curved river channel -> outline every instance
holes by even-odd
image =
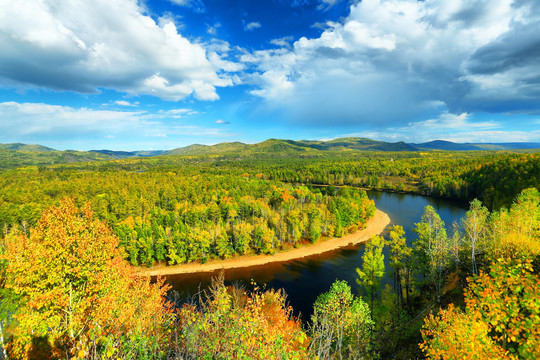
[[[296,315],[300,314],[303,320],[309,319],[313,304],[319,294],[328,290],[335,279],[346,280],[354,291],[358,291],[358,286],[355,281],[356,277],[356,268],[361,266],[364,244],[359,245],[347,247],[322,254],[281,263],[274,263],[248,268],[230,269],[225,271],[225,280],[227,284],[238,283],[248,289],[252,289],[251,280],[255,281],[258,285],[276,289],[283,288],[287,295],[288,302],[293,308]],[[416,222],[420,222],[425,206],[430,205],[435,208],[446,225],[447,231],[451,229],[452,223],[459,220],[466,212],[468,204],[416,195],[371,191],[367,191],[369,198],[374,200],[376,207],[390,216],[391,224],[397,224],[403,226],[409,243],[415,236],[411,230]],[[205,289],[217,272],[206,272],[208,273],[172,275],[166,276],[166,281],[172,286],[172,290],[177,290],[182,298],[196,294],[201,289]],[[382,282],[392,284],[387,276]],[[388,262],[387,250],[385,250],[385,261]]]

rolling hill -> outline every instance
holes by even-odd
[[[17,143],[9,143],[7,144],[0,144],[0,150],[26,151],[29,152],[48,152],[55,151],[57,150],[40,145],[36,145]]]
[[[340,138],[327,141],[299,141],[302,143],[313,148],[320,150],[334,151],[349,150],[372,151],[416,151],[416,148],[403,142],[392,143],[373,140],[365,138],[346,137],[348,138]]]
[[[76,162],[103,161],[129,158],[177,155],[184,156],[220,156],[225,155],[232,159],[243,157],[312,157],[320,156],[326,153],[340,153],[366,151],[410,152],[415,151],[475,151],[488,150],[492,151],[507,150],[513,150],[540,149],[540,143],[518,143],[514,142],[504,143],[457,143],[441,140],[437,140],[423,143],[387,142],[364,138],[346,137],[326,141],[316,140],[302,140],[270,139],[254,144],[247,144],[240,142],[226,142],[213,145],[207,145],[195,144],[167,151],[159,150],[135,151],[94,150],[86,151],[78,151],[70,150],[60,151],[40,145],[31,145],[19,143],[0,144],[0,170],[32,165],[37,166],[71,163]]]
[[[315,154],[321,151],[416,151],[416,148],[403,142],[391,143],[362,138],[355,138],[349,137],[325,141],[303,140],[298,141],[279,139],[271,139],[255,144],[245,144],[240,142],[224,143],[209,146],[197,144],[175,149],[164,153],[167,155],[188,155],[221,154],[239,152],[244,154],[275,153],[293,153],[306,154],[310,153]]]

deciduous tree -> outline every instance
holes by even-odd
[[[385,270],[383,249],[384,247],[384,239],[379,236],[375,236],[366,243],[364,253],[362,257],[363,262],[362,265],[362,269],[358,268],[356,270],[358,277],[356,280],[359,285],[363,286],[370,299],[371,308],[373,309],[373,304],[375,295],[380,285],[380,279],[384,276]]]
[[[1,257],[8,262],[6,273],[6,288],[10,289],[21,299],[14,317],[18,324],[9,335],[8,348],[11,358],[18,359],[40,358],[45,359],[54,359],[85,355],[98,351],[104,351],[110,354],[137,350],[125,348],[136,344],[130,343],[128,335],[143,338],[153,337],[156,346],[164,341],[163,324],[167,315],[163,298],[166,288],[161,280],[151,285],[148,280],[137,277],[132,269],[122,257],[122,250],[118,248],[119,241],[103,223],[95,219],[88,205],[79,210],[71,199],[65,199],[58,206],[54,206],[45,211],[35,229],[30,230],[30,235],[7,236],[6,241],[6,253]]]

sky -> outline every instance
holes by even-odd
[[[254,143],[270,138],[323,140],[351,136],[394,142],[399,141],[418,143],[438,139],[460,142],[540,142],[540,2],[536,0],[360,0],[23,0],[0,0],[0,143],[39,144],[57,149],[166,150],[198,143],[207,145],[235,141]]]

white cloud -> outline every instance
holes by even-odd
[[[115,101],[114,104],[121,106],[131,107],[139,105],[138,104],[138,102],[134,103],[133,104],[127,101],[123,100],[117,100],[119,101]]]
[[[19,1],[0,0],[0,42],[2,49],[0,53],[0,81],[9,86],[33,86],[59,90],[68,90],[82,92],[96,92],[101,88],[113,89],[135,95],[147,94],[170,100],[180,100],[192,95],[201,100],[218,100],[216,87],[233,85],[231,80],[217,74],[215,65],[208,60],[205,49],[201,44],[193,43],[181,35],[173,22],[164,18],[158,23],[144,13],[135,0],[97,0],[89,2],[79,2],[60,0],[55,2],[35,0]]]
[[[170,2],[176,5],[190,8],[194,11],[198,13],[202,13],[206,12],[206,8],[202,0],[167,0]]]
[[[427,129],[432,128],[437,129],[438,132],[452,131],[467,129],[467,130],[480,128],[483,129],[488,129],[500,127],[499,123],[492,121],[483,121],[485,122],[470,121],[470,114],[466,113],[457,114],[453,114],[446,112],[442,112],[438,118],[415,122],[416,123],[410,123],[406,129],[410,131],[419,132],[423,129]]]
[[[198,113],[190,109],[174,109],[151,112],[141,110],[137,111],[116,111],[53,105],[40,103],[30,103],[2,102],[0,106],[0,118],[11,120],[0,122],[0,142],[37,142],[41,143],[65,141],[66,138],[72,141],[89,141],[94,145],[95,139],[104,138],[120,140],[130,138],[142,139],[160,137],[190,136],[207,137],[225,137],[229,135],[218,128],[205,128],[177,120]]]
[[[0,132],[6,134],[14,138],[32,136],[63,136],[67,134],[75,136],[88,136],[89,132],[108,133],[115,132],[153,125],[153,122],[143,121],[139,117],[144,113],[140,111],[129,111],[95,110],[84,108],[77,108],[39,103],[27,103],[5,102],[0,104],[0,118],[11,119],[0,123]]]
[[[420,143],[435,140],[444,140],[463,143],[472,142],[476,143],[485,142],[537,142],[540,137],[540,130],[526,131],[527,125],[521,126],[514,125],[512,129],[504,128],[504,119],[485,121],[480,121],[472,119],[470,114],[464,113],[456,115],[447,112],[443,112],[436,118],[386,128],[383,130],[372,130],[346,134],[341,136],[351,136],[366,137],[374,139],[393,142],[402,141],[413,143]]]
[[[228,121],[226,121],[222,119],[219,119],[215,121],[215,124],[230,124],[230,122]]]
[[[222,26],[221,23],[218,22],[211,26],[209,25],[207,25],[207,33],[211,35],[217,35],[218,29]]]
[[[394,142],[402,141],[410,143],[419,143],[428,142],[434,140],[441,140],[459,143],[496,143],[519,142],[538,142],[540,135],[540,131],[504,131],[500,130],[486,131],[473,131],[449,133],[431,132],[427,131],[423,133],[397,133],[389,131],[381,131],[373,130],[341,135],[340,137],[354,136],[357,137],[364,137],[381,141]]]
[[[247,31],[252,31],[256,29],[260,28],[263,26],[258,22],[249,22],[244,24],[244,30]]]
[[[283,48],[259,51],[243,56],[241,60],[255,67],[257,72],[244,77],[243,82],[257,87],[251,93],[265,100],[260,112],[274,112],[299,124],[318,126],[352,126],[363,123],[390,125],[432,118],[445,111],[455,114],[470,113],[478,111],[540,111],[540,104],[537,100],[540,96],[540,43],[537,35],[540,30],[540,5],[531,0],[502,0],[495,3],[487,0],[461,1],[364,0],[351,6],[350,14],[340,23],[328,23],[319,38],[301,38],[289,49],[286,44],[277,42]]]
[[[226,72],[237,72],[241,71],[245,68],[244,64],[232,61],[227,60],[224,58],[228,55],[220,55],[216,52],[211,51],[208,54],[209,61],[217,68]]]
[[[270,40],[270,43],[277,46],[284,47],[290,47],[291,40],[295,39],[291,36],[287,36],[282,38],[274,39]]]

